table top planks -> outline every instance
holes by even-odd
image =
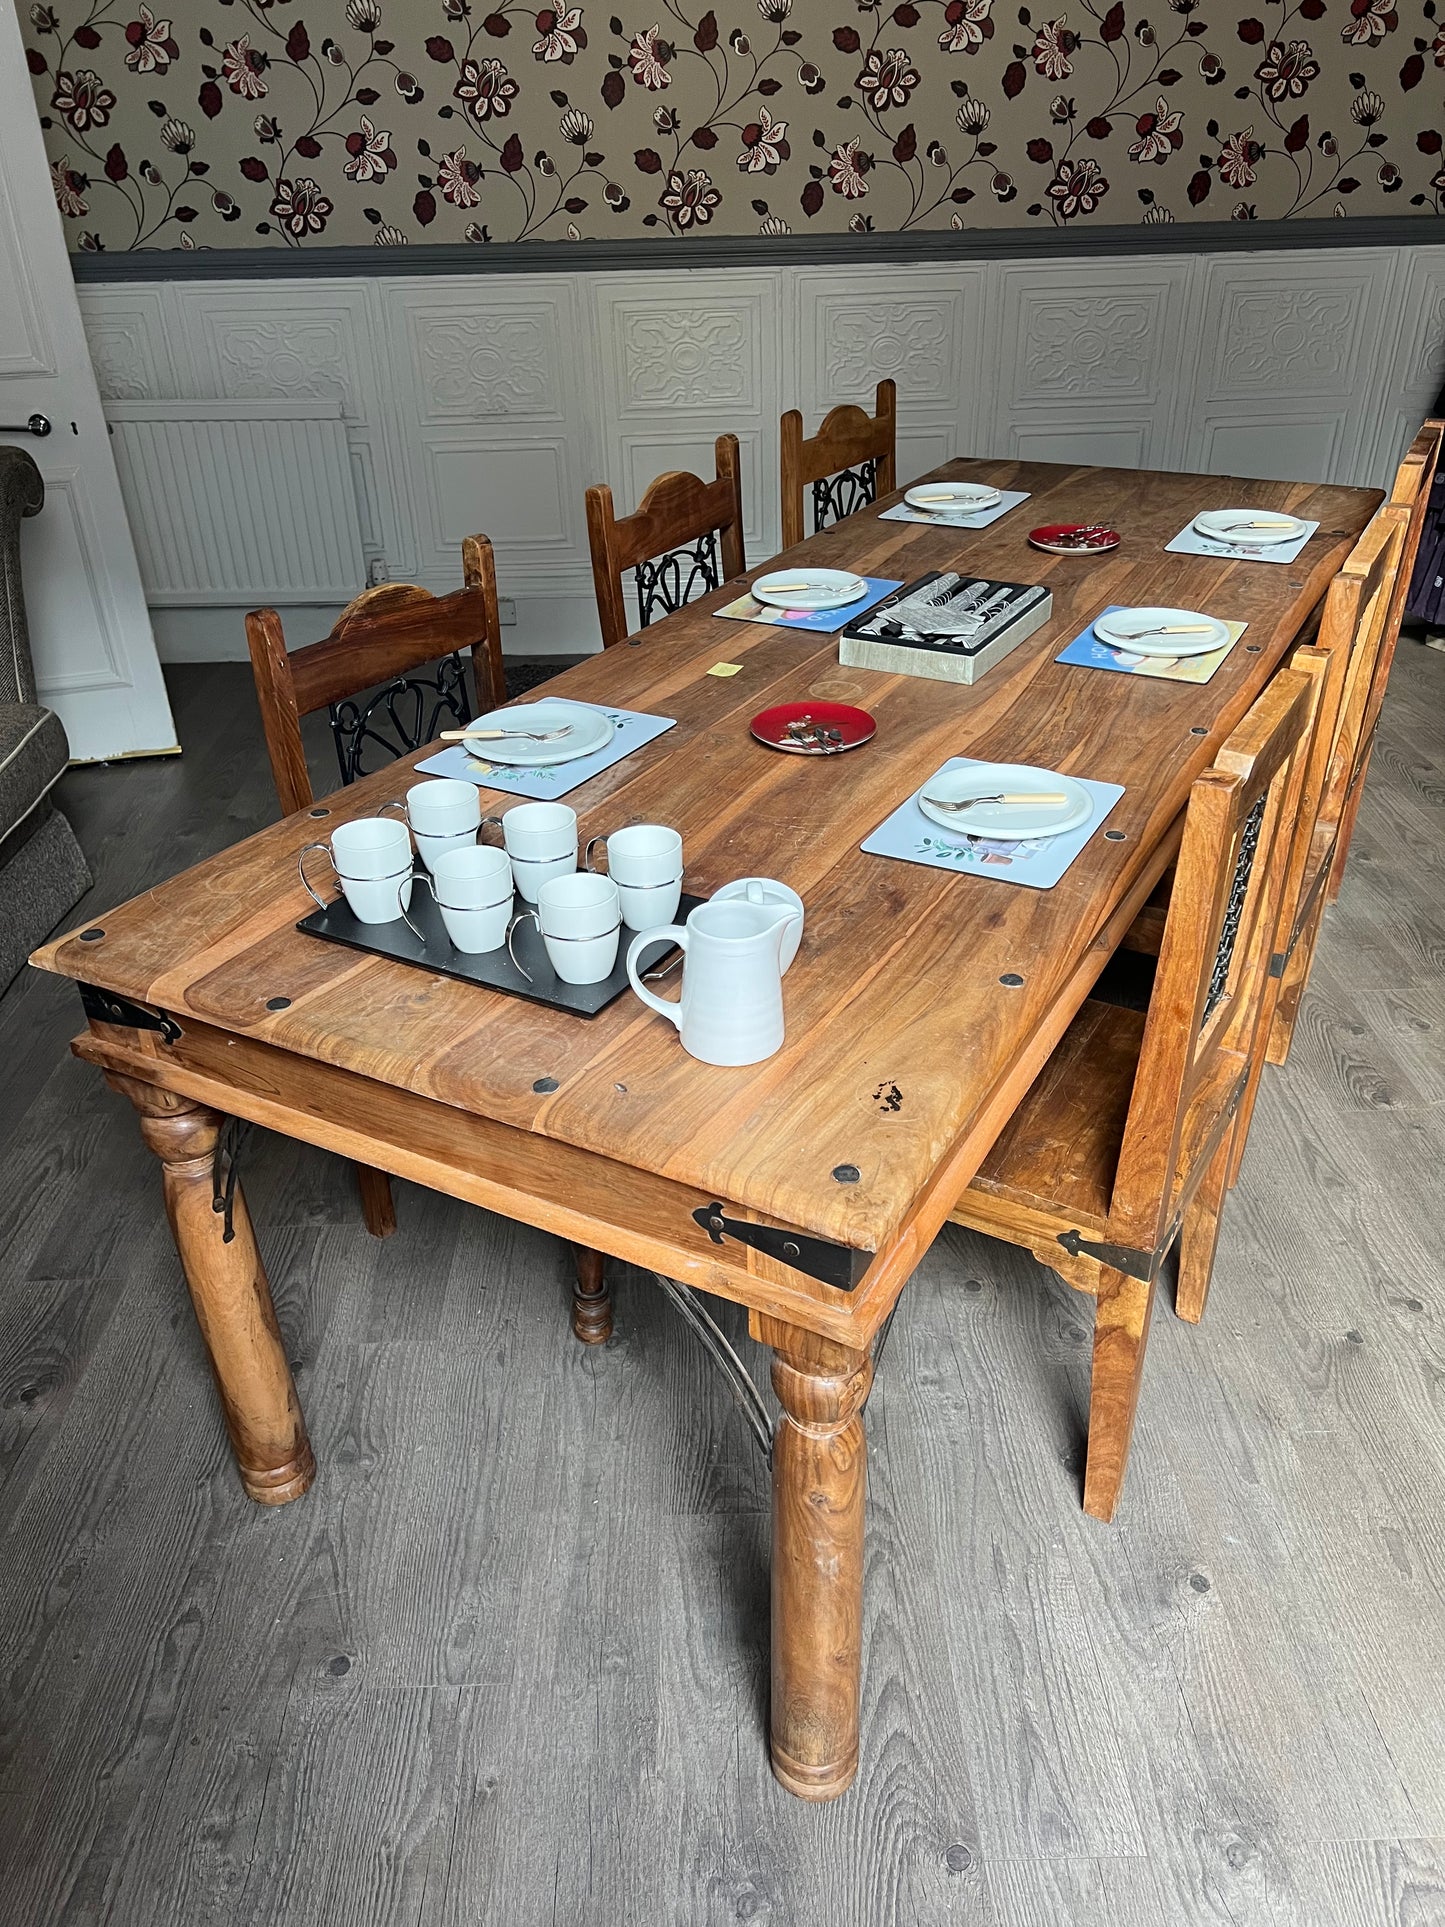
[[[403,793],[410,769],[396,764],[253,837],[91,923],[103,938],[63,937],[36,954],[38,965],[226,1031],[602,1155],[863,1250],[882,1252],[899,1239],[942,1172],[959,1189],[1002,1119],[994,1116],[1031,1044],[1060,1019],[1081,961],[1176,819],[1193,781],[1299,635],[1380,498],[1379,491],[1000,461],[955,461],[935,473],[1031,490],[1031,499],[990,528],[970,533],[859,515],[788,552],[809,562],[907,578],[944,567],[1051,586],[1054,618],[972,688],[838,667],[836,638],[712,619],[742,580],[557,679],[547,692],[675,716],[677,727],[571,794],[584,837],[632,821],[663,820],[684,832],[687,888],[704,895],[738,875],[773,875],[797,888],[808,908],[803,948],[785,983],[786,1045],[766,1064],[724,1071],[687,1058],[672,1027],[627,995],[591,1021],[316,941],[293,928],[311,906],[296,877],[303,844]],[[1126,786],[1107,826],[1125,839],[1093,838],[1058,886],[1046,892],[861,855],[860,841],[950,754],[1039,763]],[[1109,603],[1194,605],[1251,626],[1208,685],[1175,684],[1055,664],[1057,651]],[[1165,553],[1163,546],[1200,509],[1239,503],[1317,518],[1322,527],[1294,564],[1280,566]],[[775,754],[750,739],[747,720],[768,704],[811,696],[858,702],[878,718],[875,742],[845,757],[814,759]],[[1026,546],[1027,529],[1053,521],[1110,521],[1125,541],[1107,557],[1050,557]],[[497,813],[515,799],[484,790],[483,809]],[[718,660],[742,664],[729,679],[705,673]]]

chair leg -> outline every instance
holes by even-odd
[[[573,1244],[572,1249],[576,1272],[572,1303],[571,1322],[575,1337],[584,1344],[601,1345],[611,1337],[613,1329],[613,1310],[610,1290],[605,1278],[605,1255],[600,1251]]]
[[[353,1168],[358,1182],[364,1223],[368,1232],[374,1237],[384,1238],[389,1236],[398,1228],[389,1174],[357,1163]]]
[[[1366,750],[1361,767],[1352,791],[1346,801],[1337,835],[1334,857],[1326,890],[1326,900],[1329,905],[1335,903],[1340,893],[1345,868],[1363,794],[1373,748],[1373,739]]]
[[[1202,1318],[1208,1295],[1223,1208],[1230,1186],[1236,1146],[1241,1134],[1238,1123],[1218,1147],[1183,1216],[1178,1247],[1178,1270],[1175,1307],[1178,1318],[1197,1324]]]
[[[1101,1266],[1097,1301],[1084,1496],[1084,1511],[1106,1523],[1112,1520],[1127,1468],[1155,1285]]]
[[[1328,878],[1321,887],[1308,922],[1298,937],[1281,985],[1264,1053],[1269,1063],[1281,1067],[1288,1059],[1300,1004],[1308,984],[1328,891]]]

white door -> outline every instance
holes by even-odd
[[[23,525],[22,562],[26,609],[40,695],[64,720],[73,758],[84,761],[175,751],[177,742],[94,374],[90,362],[17,20],[10,0],[0,0],[0,439],[25,446],[45,478],[45,507]],[[32,415],[48,419],[52,431],[42,438],[24,431]]]

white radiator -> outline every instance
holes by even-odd
[[[148,602],[154,606],[316,604],[348,601],[364,587],[366,572],[347,434],[339,402],[139,402],[107,403],[120,481]]]

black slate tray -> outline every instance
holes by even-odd
[[[518,926],[513,938],[513,949],[533,980],[530,984],[513,963],[505,945],[495,951],[468,955],[453,948],[430,892],[424,886],[413,890],[408,915],[424,935],[421,943],[401,918],[386,924],[364,924],[358,921],[342,897],[298,922],[296,929],[326,940],[587,1017],[595,1016],[629,987],[625,961],[634,933],[622,926],[616,967],[604,981],[586,985],[566,984],[556,976],[536,925],[530,920]],[[683,893],[676,919],[680,923],[704,899]],[[659,948],[647,963],[654,970],[667,953]],[[529,908],[518,894],[514,899],[514,912]]]

